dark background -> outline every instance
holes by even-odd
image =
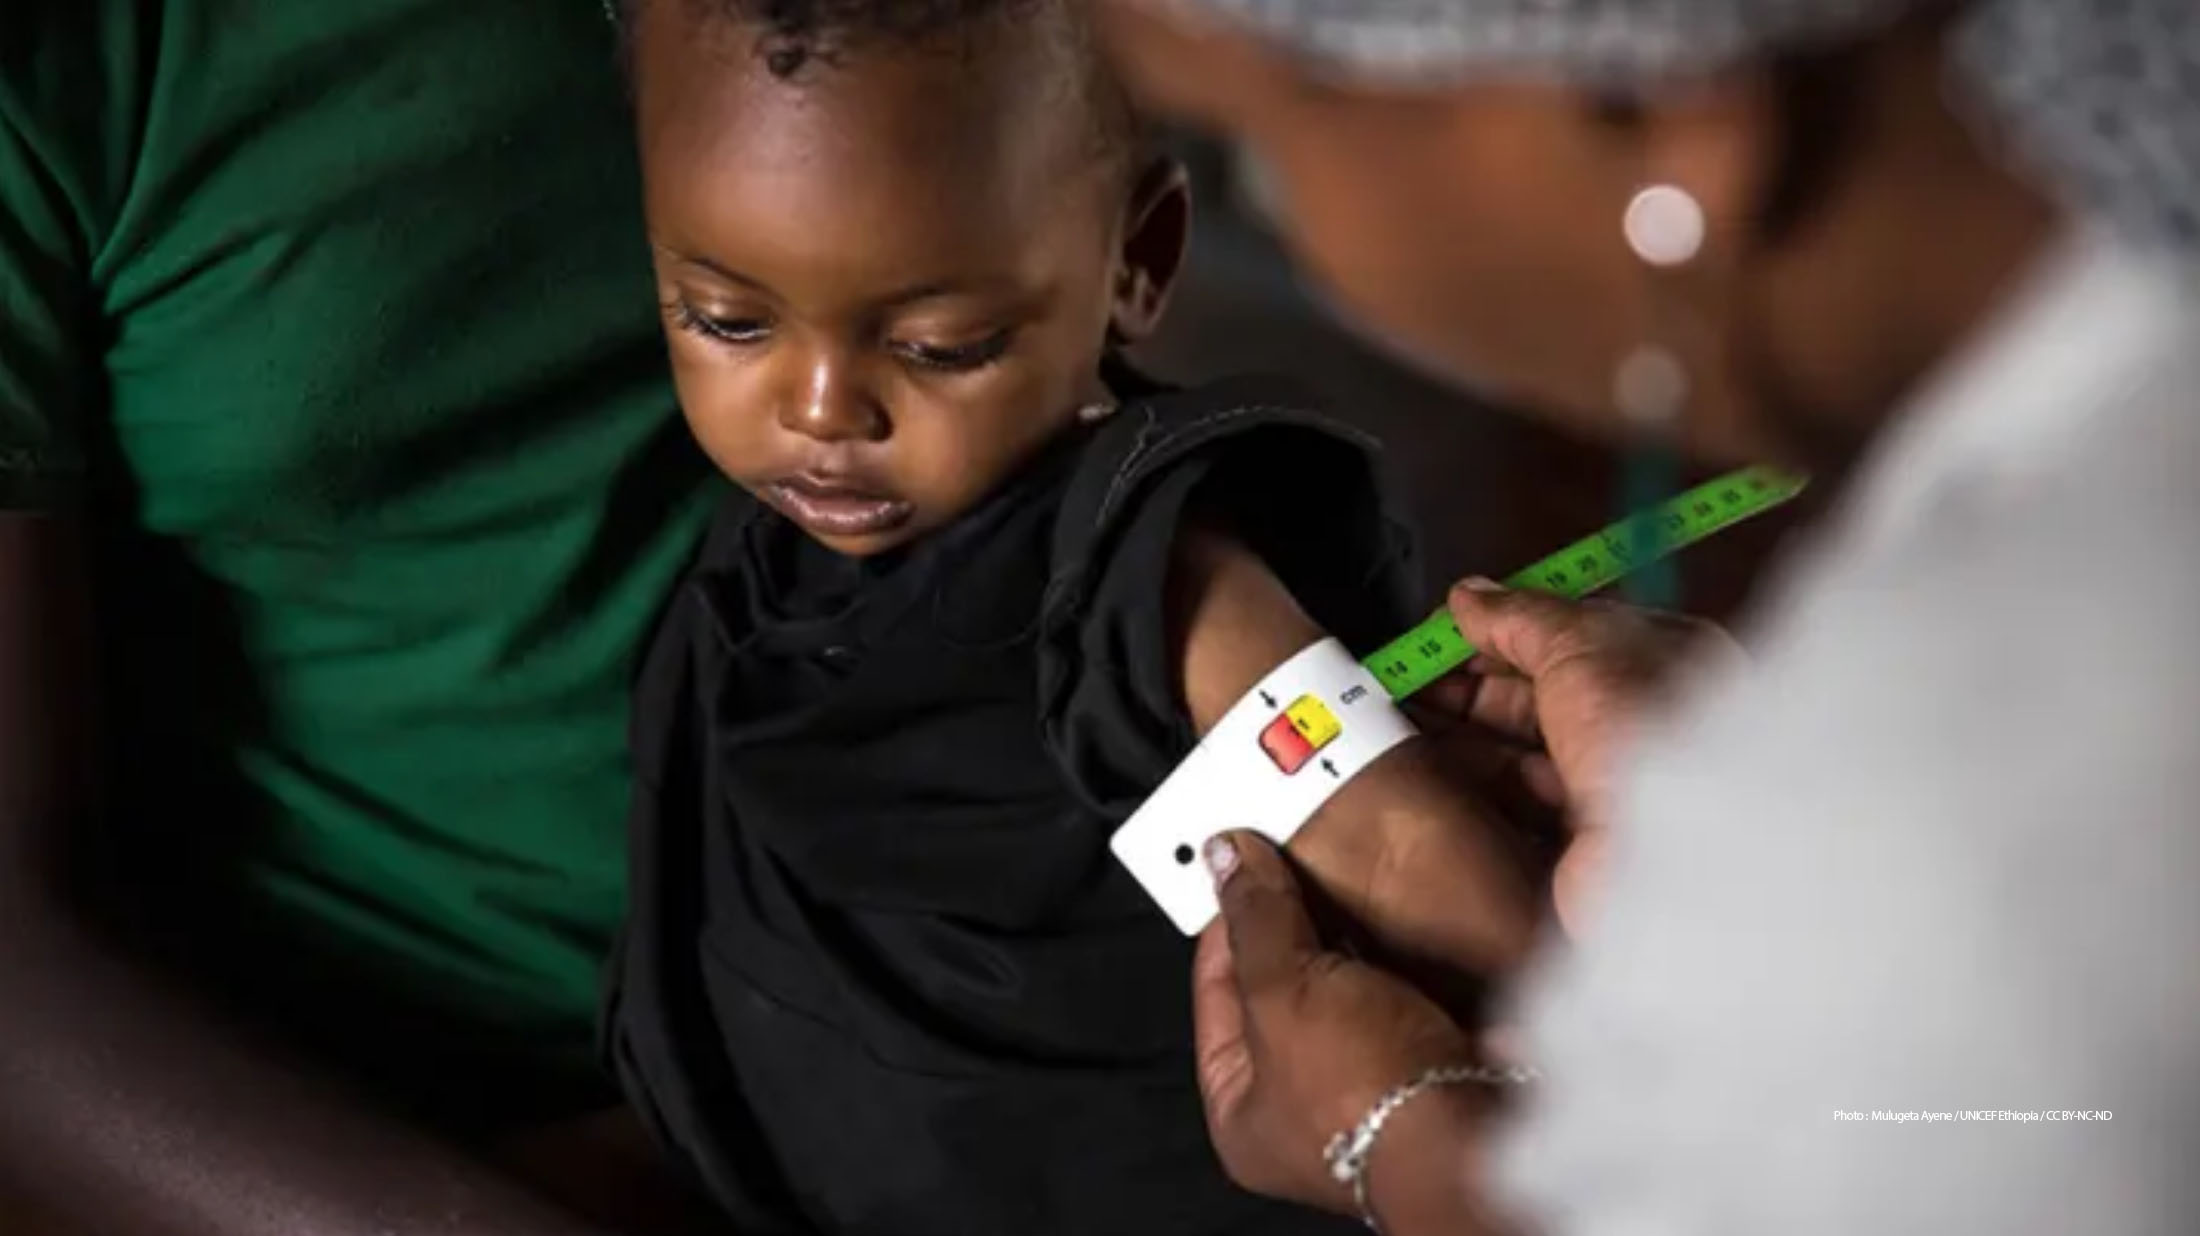
[[[1307,294],[1245,191],[1226,150],[1188,139],[1180,147],[1192,171],[1198,206],[1191,262],[1161,337],[1140,350],[1139,361],[1161,376],[1185,382],[1229,373],[1262,372],[1294,378],[1322,397],[1331,411],[1384,441],[1393,474],[1404,484],[1423,533],[1433,607],[1442,584],[1466,574],[1505,575],[1618,517],[1618,453],[1547,429],[1533,419],[1460,397],[1400,368],[1335,327]],[[1747,600],[1771,551],[1804,517],[1797,507],[1759,517],[1682,555],[1682,608],[1717,617],[1733,617]]]

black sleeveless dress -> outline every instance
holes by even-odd
[[[885,560],[840,560],[746,496],[725,510],[652,645],[636,697],[630,918],[613,970],[605,1043],[628,1097],[745,1236],[809,1233],[893,1236],[1182,1236],[1353,1232],[1357,1224],[1260,1200],[1230,1186],[1208,1146],[1193,1078],[1188,990],[1189,947],[1110,856],[1109,834],[1194,743],[1169,663],[1162,599],[1172,542],[1192,502],[1260,551],[1314,617],[1359,651],[1378,645],[1417,618],[1410,541],[1379,481],[1369,442],[1306,411],[1306,400],[1258,382],[1138,397],[1102,426],[1077,431],[958,523]]]

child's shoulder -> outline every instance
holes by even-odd
[[[1104,523],[1142,495],[1142,487],[1176,467],[1254,452],[1275,456],[1279,471],[1292,472],[1291,455],[1318,451],[1355,473],[1370,471],[1381,451],[1377,441],[1332,414],[1318,396],[1301,385],[1279,378],[1248,374],[1181,388],[1150,383],[1132,394],[1087,443],[1082,462],[1069,487],[1064,507],[1086,510],[1094,523]],[[1350,477],[1347,483],[1382,482],[1378,476]]]
[[[1243,375],[1183,388],[1150,384],[1134,392],[1087,440],[1061,488],[1051,556],[1056,589],[1074,594],[1111,573],[1162,567],[1184,523],[1195,518],[1243,541],[1289,581],[1348,577],[1356,585],[1411,569],[1414,538],[1378,441],[1328,410],[1322,398],[1298,384],[1272,377]]]

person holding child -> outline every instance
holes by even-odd
[[[679,423],[655,326],[613,29],[591,0],[9,0],[0,6],[0,1232],[113,1236],[589,1235],[603,1230],[554,1198],[566,1174],[512,1168],[511,1147],[615,1100],[592,1051],[601,966],[623,906],[624,723],[634,662],[717,497],[707,465]]]

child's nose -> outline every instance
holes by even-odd
[[[822,441],[878,441],[887,436],[888,419],[853,365],[824,351],[808,357],[799,389],[781,402],[780,422],[784,429]]]

